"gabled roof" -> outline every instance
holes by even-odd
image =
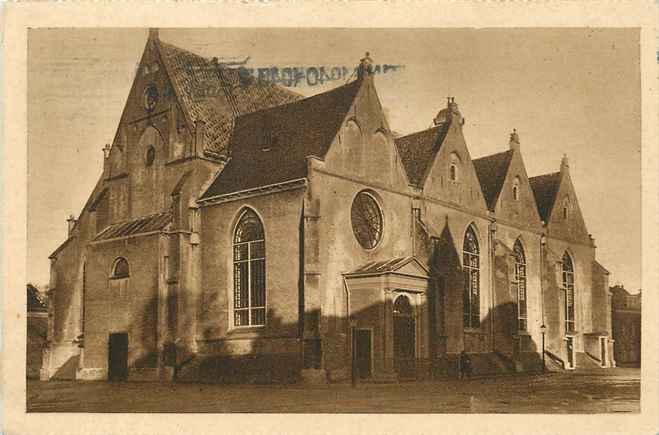
[[[560,172],[557,172],[529,178],[530,185],[533,191],[536,201],[541,219],[545,222],[547,222],[556,198],[560,183]]]
[[[291,103],[237,117],[230,143],[231,151],[231,159],[199,199],[300,179],[307,176],[307,156],[324,157],[348,113],[362,82],[357,80],[326,92]]]
[[[474,167],[478,178],[489,210],[494,210],[498,198],[502,189],[514,151],[508,150],[503,152],[487,156],[473,160]]]
[[[47,312],[47,306],[39,293],[38,289],[31,284],[27,284],[27,312]]]
[[[163,230],[170,222],[172,217],[170,212],[164,212],[142,217],[128,221],[114,224],[109,226],[99,233],[94,239],[96,241],[129,236]]]
[[[432,128],[396,138],[395,142],[409,181],[413,186],[422,187],[433,161],[445,138],[450,124],[449,122],[445,122]]]
[[[400,270],[408,264],[413,263],[418,268],[427,274],[428,270],[415,256],[408,256],[404,257],[397,257],[384,260],[369,262],[355,269],[346,275],[364,275],[381,274],[395,272]]]
[[[227,67],[188,51],[155,39],[161,57],[183,110],[190,122],[203,121],[205,125],[204,151],[214,154],[225,154],[235,118],[242,114],[294,101],[302,97],[298,94],[290,91],[269,82],[256,80],[252,77],[242,76],[238,70]]]

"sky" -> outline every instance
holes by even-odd
[[[376,76],[375,84],[392,129],[404,134],[428,128],[437,112],[446,106],[446,96],[454,97],[465,119],[464,133],[472,158],[507,150],[509,133],[516,127],[520,137],[522,153],[529,177],[558,170],[563,153],[569,156],[571,175],[588,230],[596,240],[598,260],[611,272],[611,285],[620,283],[634,293],[641,287],[641,177],[640,78],[638,30],[631,29],[324,29],[160,29],[160,39],[207,57],[218,57],[222,62],[248,59],[246,68],[297,67],[305,74],[291,90],[309,96],[343,84],[348,78],[335,73],[335,80],[318,81],[313,74],[323,66],[330,80],[333,67],[353,69],[368,50],[375,65],[398,65]],[[28,36],[28,280],[40,285],[48,283],[50,254],[65,240],[68,215],[78,216],[102,171],[102,147],[113,139],[148,33],[147,29],[31,29]]]

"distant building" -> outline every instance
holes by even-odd
[[[26,370],[28,378],[39,378],[39,375],[42,363],[42,353],[46,346],[48,322],[47,304],[37,288],[31,284],[27,284],[27,340],[26,347],[27,357]]]
[[[618,285],[611,287],[612,300],[611,304],[612,308],[612,321],[614,344],[614,353],[617,364],[622,365],[636,365],[640,366],[641,358],[641,291],[637,294],[630,294],[623,286]]]
[[[608,272],[596,261],[596,247],[582,216],[566,156],[555,172],[528,178],[517,131],[502,140],[502,152],[472,160],[463,134],[464,118],[453,97],[426,116],[432,128],[395,138],[383,113],[368,58],[364,59],[355,80],[306,99],[265,81],[242,81],[237,71],[163,42],[152,30],[112,144],[105,147],[104,171],[77,219],[70,219],[69,237],[51,255],[51,285],[54,303],[49,352],[42,374],[47,379],[69,363],[78,379],[112,378],[213,380],[346,379],[355,365],[360,377],[389,378],[455,375],[460,352],[469,352],[475,374],[504,370],[539,370],[544,342],[552,365],[566,370],[585,364],[612,365]],[[210,84],[217,94],[202,93]]]

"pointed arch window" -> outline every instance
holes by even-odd
[[[472,226],[469,226],[465,234],[463,246],[463,262],[464,284],[464,293],[463,316],[464,327],[469,328],[476,328],[480,326],[480,293],[479,289],[480,285],[479,248],[478,240]]]
[[[567,220],[569,216],[570,208],[570,204],[569,197],[567,197],[563,200],[562,211],[562,216],[564,220]]]
[[[513,199],[514,201],[518,201],[519,199],[519,189],[520,181],[519,177],[515,177],[514,182],[513,180],[512,193]]]
[[[261,326],[265,325],[266,300],[265,245],[264,229],[260,219],[253,210],[247,209],[242,214],[236,226],[233,239],[234,289],[233,301],[234,319],[234,326]]]
[[[565,329],[566,333],[575,332],[575,300],[574,277],[574,272],[573,263],[567,251],[563,256],[562,265],[563,288],[565,295],[564,311]]]
[[[526,271],[526,261],[523,247],[519,240],[517,240],[514,245],[513,252],[515,264],[513,288],[517,296],[517,307],[518,331],[526,331],[528,322],[527,311],[527,294]]]

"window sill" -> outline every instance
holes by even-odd
[[[464,333],[475,334],[481,334],[485,332],[480,328],[477,328],[467,327],[469,328],[464,328]]]
[[[513,336],[531,336],[531,335],[528,331],[524,330],[520,330],[515,333],[513,333]]]
[[[265,329],[265,325],[260,325],[256,326],[245,326],[233,327],[227,332],[226,337],[237,337],[242,336],[249,337],[258,335],[262,335],[262,334]]]

